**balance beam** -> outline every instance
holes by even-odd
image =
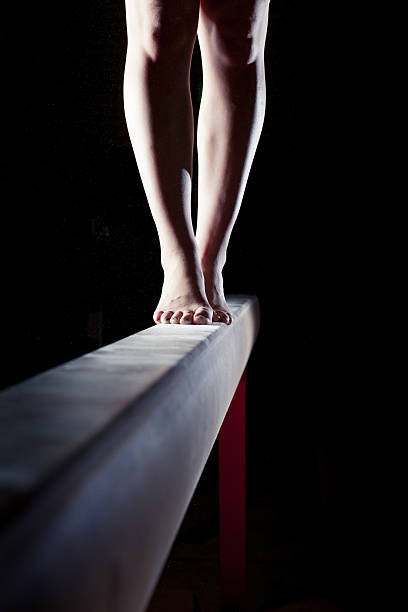
[[[4,612],[83,612],[110,610],[117,612],[141,612],[146,609],[204,467],[240,381],[241,425],[242,421],[242,379],[259,327],[259,308],[257,298],[252,296],[227,296],[234,319],[232,325],[214,324],[210,326],[157,325],[47,371],[3,391],[0,396],[0,609]],[[226,508],[220,518],[228,533],[221,540],[221,547],[231,539],[230,508]],[[227,483],[233,466],[225,465],[219,479]],[[227,432],[219,453],[228,456],[225,444],[230,436]],[[228,568],[228,553],[222,553]],[[238,511],[238,523],[244,514]],[[232,484],[228,495],[234,495]]]

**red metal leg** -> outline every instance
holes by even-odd
[[[219,501],[220,527],[220,553],[221,593],[223,610],[234,609],[244,609],[245,605],[246,577],[246,450],[245,445],[246,401],[246,369],[237,388],[219,434]]]

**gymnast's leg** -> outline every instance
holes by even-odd
[[[191,192],[193,133],[193,115],[189,85],[191,58],[197,32],[199,9],[199,0],[126,0],[126,12],[128,43],[124,79],[124,99],[125,113],[129,134],[142,181],[159,237],[164,280],[162,292],[154,317],[155,323],[208,324],[212,322],[213,311],[206,297],[204,279],[191,219]]]
[[[214,321],[230,322],[231,316],[224,296],[222,270],[226,261],[227,248],[232,229],[238,214],[248,177],[263,125],[265,110],[265,82],[264,51],[267,28],[269,0],[201,0],[198,33],[203,66],[203,90],[198,123],[198,219],[196,236],[205,283],[207,297],[214,310]]]

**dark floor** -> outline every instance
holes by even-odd
[[[324,421],[312,400],[313,383],[307,387],[300,370],[290,369],[293,375],[292,389],[283,379],[275,381],[275,389],[267,394],[265,374],[258,367],[261,347],[259,341],[248,366],[247,409],[247,606],[245,612],[344,612],[363,609],[355,598],[355,557],[357,553],[352,515],[347,499],[352,495],[350,473],[351,454],[347,461],[350,444],[342,445],[341,427],[334,428],[341,439],[331,432],[332,420],[336,415],[334,396],[326,405],[332,416]],[[221,612],[218,551],[218,448],[216,442],[189,507],[147,612],[165,612],[192,610],[202,612]],[[304,377],[309,378],[315,363],[310,361],[304,364]],[[305,401],[300,410],[295,403]],[[282,387],[288,389],[282,398]],[[320,427],[314,422],[320,416]]]
[[[276,514],[276,508],[270,491],[261,491],[256,495],[251,493],[248,498],[247,537],[247,612],[266,612],[270,610],[293,612],[330,612],[345,611],[353,608],[330,591],[324,571],[316,558],[316,551],[311,549],[313,542],[306,544],[299,535],[291,533],[280,524]],[[214,465],[210,465],[195,493],[147,612],[183,612],[187,610],[205,612],[221,612],[219,579],[217,495]],[[210,464],[216,464],[215,452],[210,459]]]

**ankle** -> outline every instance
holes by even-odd
[[[226,247],[222,245],[221,246],[212,244],[203,246],[198,239],[197,243],[200,259],[200,263],[204,273],[204,269],[208,273],[217,272],[221,273],[225,265],[227,256]]]
[[[165,275],[172,276],[174,275],[188,277],[198,277],[202,278],[203,274],[198,255],[194,250],[190,253],[188,253],[184,250],[174,250],[171,252],[162,252],[161,257],[161,264]]]
[[[225,263],[225,259],[210,259],[212,258],[206,259],[202,258],[200,261],[202,270],[204,275],[206,279],[217,278],[222,277],[222,273]]]

